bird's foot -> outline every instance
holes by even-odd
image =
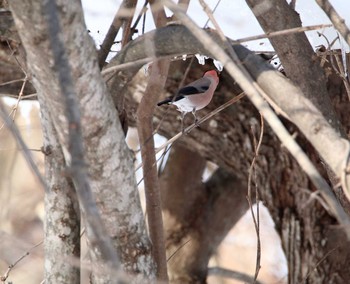
[[[199,119],[197,118],[195,118],[194,123],[196,127],[199,127],[200,126]]]

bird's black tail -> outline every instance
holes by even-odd
[[[160,106],[164,104],[169,104],[173,101],[172,100],[171,98],[168,98],[164,100],[157,103],[157,106]]]
[[[178,95],[174,97],[169,97],[164,100],[157,103],[157,107],[158,106],[165,104],[170,104],[174,102],[178,101],[184,98],[184,96],[182,95]]]

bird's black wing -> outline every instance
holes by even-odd
[[[180,89],[179,90],[177,94],[175,96],[169,97],[164,100],[157,103],[158,106],[165,104],[167,104],[178,101],[184,98],[185,96],[199,94],[206,92],[209,89],[211,82],[208,78],[201,78],[191,83],[191,85],[188,85]]]
[[[203,93],[209,89],[209,86],[203,86],[199,87],[191,86],[186,86],[182,88],[181,88],[178,93],[180,95],[191,95]]]
[[[200,94],[206,92],[209,88],[211,84],[211,80],[205,77],[203,77],[193,82],[189,85],[185,86],[178,91],[178,95],[191,95]]]

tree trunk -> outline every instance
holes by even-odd
[[[69,178],[61,176],[65,170],[65,166],[63,153],[57,138],[57,133],[52,125],[48,114],[43,104],[41,104],[41,120],[43,128],[44,140],[43,151],[45,155],[45,163],[46,179],[49,189],[49,193],[45,195],[45,276],[45,280],[51,283],[55,282],[60,283],[80,283],[80,270],[78,265],[80,256],[80,213],[78,201],[74,187]]]
[[[209,259],[228,232],[246,211],[248,206],[245,198],[246,194],[245,186],[233,175],[228,173],[221,169],[217,170],[207,182],[202,183],[202,176],[207,162],[200,155],[185,148],[174,145],[165,168],[161,176],[162,199],[167,246],[167,253],[170,283],[206,283],[207,271]]]
[[[57,1],[61,28],[65,32],[61,35],[69,61],[82,116],[82,121],[85,152],[85,159],[89,168],[90,184],[109,235],[112,239],[126,270],[133,273],[141,273],[151,278],[155,273],[155,268],[150,252],[150,244],[148,239],[136,185],[133,168],[133,158],[124,141],[125,137],[118,120],[118,116],[98,68],[95,47],[85,28],[80,1]],[[43,2],[10,1],[10,5],[20,37],[26,52],[29,71],[33,75],[32,80],[41,104],[49,116],[49,120],[55,129],[64,155],[66,167],[70,160],[67,142],[68,128],[63,99],[60,92],[52,54],[50,47],[47,24],[43,10]],[[101,260],[97,250],[91,250],[93,257],[93,267],[99,267]],[[95,273],[96,278],[103,282],[111,276],[107,273]],[[35,29],[28,29],[35,25]]]

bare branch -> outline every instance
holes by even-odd
[[[154,21],[157,28],[164,26],[167,24],[167,18],[163,5],[162,5],[160,0],[149,0],[149,2],[151,5],[151,9]]]
[[[135,21],[133,26],[131,28],[132,31],[135,31],[138,24],[139,24],[139,20],[140,21],[142,16],[144,16],[144,21],[145,19],[145,15],[147,10],[147,6],[149,1],[147,0],[145,0],[144,4]],[[144,28],[143,26],[142,34],[144,34]]]
[[[227,278],[229,278],[241,281],[247,283],[251,283],[262,284],[260,281],[254,280],[254,278],[246,274],[239,272],[219,267],[210,267],[208,270],[208,275],[213,275],[222,277]]]
[[[8,269],[7,270],[4,275],[0,277],[0,281],[4,283],[6,283],[5,282],[9,276],[12,269],[15,268],[16,265],[26,257],[29,255],[30,255],[31,251],[35,249],[37,247],[43,244],[43,241],[41,241],[32,247],[20,257],[13,263],[9,265]]]
[[[144,177],[146,200],[146,206],[150,236],[152,244],[152,250],[153,256],[157,264],[157,274],[159,279],[165,281],[167,280],[167,274],[163,228],[163,224],[161,212],[160,190],[159,186],[154,147],[153,130],[153,112],[166,79],[170,62],[161,60],[153,63],[149,82],[138,108],[137,113],[137,121],[138,131],[141,148],[142,161]]]
[[[248,191],[247,198],[253,221],[257,237],[257,249],[256,264],[256,268],[254,278],[254,282],[255,284],[261,267],[260,265],[261,259],[261,248],[260,229],[259,206],[259,192],[257,184],[255,164],[258,157],[261,144],[264,132],[264,121],[262,116],[260,116],[261,124],[259,139],[258,143],[256,143],[255,131],[252,128],[252,132],[255,149],[254,156],[249,169],[248,182]],[[254,171],[255,183],[255,189],[256,211],[256,215],[253,210],[252,193],[251,186],[253,175]]]
[[[333,68],[336,73],[342,80],[344,84],[345,88],[347,92],[349,101],[350,101],[350,89],[349,76],[348,76],[342,61],[340,57],[340,55],[334,54],[338,68]],[[332,55],[331,58],[332,60]]]
[[[17,127],[14,123],[9,117],[5,110],[5,108],[2,102],[0,102],[0,117],[11,132],[14,137],[19,149],[22,149],[22,152],[26,161],[36,177],[38,178],[38,180],[45,190],[47,192],[49,191],[48,190],[46,182],[35,163],[30,151],[27,146],[22,137]]]
[[[346,25],[344,19],[340,17],[340,16],[329,1],[327,0],[316,0],[317,3],[326,14],[333,24],[336,29],[337,29],[349,45],[350,45],[350,33],[349,29]]]
[[[137,0],[129,0],[126,4],[126,8],[127,6],[130,10],[130,15],[126,15],[128,16],[124,19],[123,29],[122,42],[121,47],[122,45],[122,49],[130,40],[132,40],[133,33],[137,32],[131,28],[131,26],[135,10],[137,4]]]
[[[27,75],[26,75],[23,81],[22,86],[19,93],[17,97],[17,100],[15,105],[11,110],[11,111],[8,116],[10,117],[12,114],[13,120],[12,118],[13,122],[15,119],[16,113],[20,102],[23,96],[23,94],[24,88],[28,80]],[[0,132],[3,127],[4,127],[5,123],[5,121],[0,127]]]
[[[141,149],[145,187],[146,203],[146,207],[150,237],[152,244],[152,253],[157,265],[157,276],[160,281],[168,281],[166,254],[161,204],[160,189],[158,181],[158,174],[156,164],[156,159],[154,147],[153,130],[153,113],[161,92],[164,87],[168,74],[170,64],[169,60],[164,59],[153,62],[151,69],[150,79],[137,111],[137,125]],[[153,16],[156,26],[159,27],[166,25],[167,21],[163,7],[155,4],[160,2],[152,0],[150,2]]]
[[[178,6],[180,7],[185,11],[187,11],[190,3],[190,0],[179,0],[178,2]]]
[[[329,27],[330,27],[334,26],[329,24],[327,25],[323,24],[321,25],[314,25],[310,26],[293,28],[281,30],[282,31],[269,32],[260,35],[254,36],[239,39],[232,41],[235,43],[242,43],[267,38],[272,38],[278,36],[296,33],[299,33],[307,31],[322,29]]]
[[[98,60],[101,70],[113,44],[116,37],[120,29],[124,22],[130,21],[131,20],[138,0],[124,0],[120,6],[107,33],[98,53]]]
[[[304,283],[307,282],[307,281],[311,274],[316,272],[319,265],[324,261],[332,254],[336,252],[340,247],[341,246],[338,246],[334,248],[329,251],[316,263],[315,267],[312,268],[314,269],[310,269],[310,270],[303,280]]]
[[[320,111],[325,118],[328,124],[332,126],[337,133],[345,137],[344,132],[336,114],[332,106],[329,95],[327,91],[325,74],[320,66],[318,57],[316,56],[312,46],[304,33],[293,33],[270,38],[271,43],[278,55],[286,74],[301,90],[304,97],[311,101],[314,106]],[[267,0],[263,2],[260,0],[245,0],[248,4],[265,33],[268,33],[292,28],[301,27],[301,21],[299,15],[290,7],[286,1],[272,0]],[[259,7],[265,7],[264,13],[261,12]]]

